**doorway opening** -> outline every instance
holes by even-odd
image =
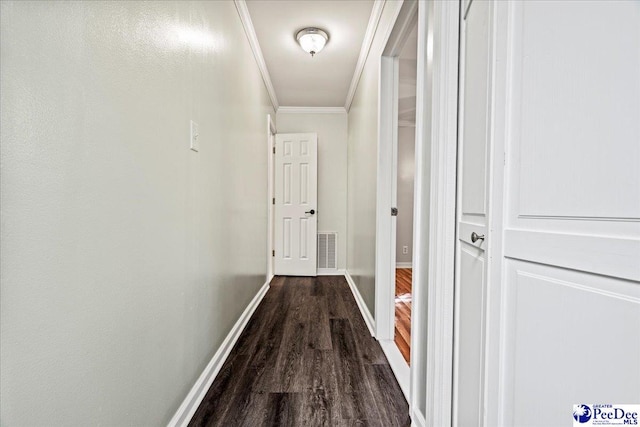
[[[416,107],[419,96],[417,89],[417,43],[419,2],[413,1],[403,2],[380,59],[380,95],[377,193],[376,270],[376,337],[379,341],[406,397],[410,401],[410,379],[412,367],[408,363],[411,351],[411,311],[413,292],[402,292],[400,297],[396,298],[396,262],[406,262],[398,266],[411,267],[413,260],[413,190],[412,185],[413,179],[404,179],[422,168],[422,163],[415,162],[416,120]],[[403,155],[402,171],[399,177],[399,155]],[[403,138],[402,146],[399,150],[399,138]],[[402,54],[405,47],[410,54]],[[402,316],[396,323],[396,314]],[[402,236],[398,236],[399,226]],[[395,329],[403,324],[404,328]],[[400,207],[399,202],[406,202]],[[411,36],[415,41],[409,42]],[[395,341],[396,336],[400,344]]]
[[[397,214],[395,220],[395,273],[394,278],[395,290],[394,307],[395,315],[394,340],[408,365],[410,362],[412,292],[413,240],[414,183],[415,179],[415,146],[417,63],[417,20],[414,20],[407,38],[404,42],[398,57],[397,77],[397,115],[396,126],[397,144],[395,166],[395,187]]]

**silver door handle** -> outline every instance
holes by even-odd
[[[475,232],[472,232],[471,237],[471,241],[474,243],[479,240],[483,240],[484,242],[485,236],[483,235],[479,235]]]

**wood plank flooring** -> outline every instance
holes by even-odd
[[[351,426],[355,425],[380,426],[410,426],[407,402],[377,341],[370,335],[347,283],[343,276],[320,276],[316,278],[275,277],[265,297],[248,323],[190,423],[190,426]]]
[[[412,285],[412,269],[402,268],[396,268],[396,275],[395,300],[395,342],[408,364],[410,363],[410,349],[411,317]]]

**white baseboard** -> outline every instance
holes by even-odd
[[[371,336],[375,337],[375,323],[373,317],[370,312],[365,303],[358,289],[348,271],[344,271],[344,276],[348,283],[367,326],[370,332]]]
[[[396,268],[412,268],[412,262],[397,262],[396,264]]]
[[[332,269],[318,268],[317,271],[317,276],[325,276],[338,275],[342,276],[346,273],[344,269]]]
[[[186,427],[211,386],[214,380],[230,353],[238,338],[269,288],[269,284],[273,275],[261,288],[246,308],[208,364],[168,424],[168,427]]]
[[[393,340],[379,340],[379,344],[380,344],[401,388],[407,402],[411,402],[410,395],[410,368]]]

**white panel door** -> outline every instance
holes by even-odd
[[[549,426],[572,425],[573,404],[640,403],[640,4],[636,1],[526,1],[518,2],[496,2],[496,69],[495,112],[495,128],[505,132],[494,142],[504,148],[506,162],[504,196],[503,254],[490,254],[501,259],[502,280],[495,295],[490,292],[488,317],[496,320],[497,339],[488,341],[489,360],[495,360],[495,369],[489,369],[486,381],[495,394],[487,393],[487,425]],[[473,1],[470,13],[481,2]]]
[[[307,134],[276,134],[275,209],[275,275],[316,276],[317,232],[317,135],[313,133]]]
[[[453,415],[454,425],[467,426],[479,425],[483,417],[483,396],[485,312],[487,277],[487,252],[490,239],[489,226],[489,174],[491,161],[490,152],[490,91],[491,21],[492,3],[485,1],[473,1],[461,18],[462,25],[460,58],[461,62],[460,98],[459,113],[460,118],[458,156],[458,193],[457,216],[455,334],[456,342],[454,350],[454,386]]]

